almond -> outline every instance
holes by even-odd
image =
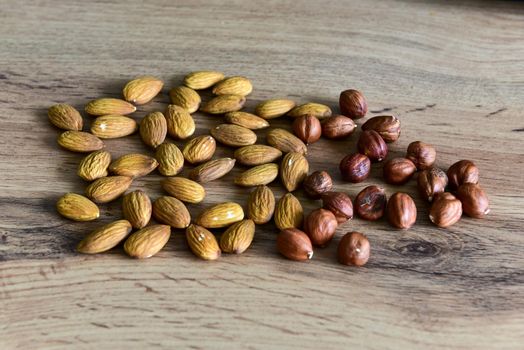
[[[155,219],[162,223],[166,224],[179,229],[185,228],[189,226],[191,219],[190,213],[185,205],[179,200],[173,197],[167,196],[163,196],[155,200],[153,204],[153,215]]]
[[[253,221],[248,219],[240,221],[230,226],[222,235],[220,239],[220,247],[224,252],[228,253],[241,254],[248,249],[252,242],[254,237],[255,231],[255,225]]]
[[[167,130],[169,135],[174,138],[183,140],[187,138],[194,134],[195,128],[195,124],[194,120],[189,112],[185,108],[175,105],[168,105],[165,116],[167,123]]]
[[[139,105],[145,104],[151,101],[154,97],[158,95],[162,89],[164,84],[162,80],[152,76],[143,76],[128,82],[123,89],[123,95],[126,101]]]
[[[122,206],[122,210],[124,218],[128,220],[131,224],[133,228],[140,229],[146,226],[149,222],[151,218],[152,212],[152,206],[151,201],[147,194],[141,190],[137,190],[127,194],[123,197]]]
[[[171,234],[171,230],[169,226],[165,225],[151,225],[140,230],[134,233],[128,238],[124,244],[124,250],[130,257],[141,259],[150,257],[158,253],[167,243]]]
[[[94,254],[107,251],[115,247],[128,236],[132,229],[131,224],[126,220],[119,220],[103,226],[88,234],[77,246],[77,251],[86,254]]]
[[[182,152],[184,156],[185,160],[192,164],[198,164],[207,161],[212,158],[215,152],[216,148],[216,141],[212,136],[208,135],[203,135],[194,138],[187,142]]]
[[[172,104],[177,105],[186,109],[189,113],[193,113],[197,111],[200,105],[201,101],[200,95],[194,90],[188,87],[184,86],[179,86],[170,90],[169,94],[171,99]]]
[[[162,181],[162,188],[168,193],[172,196],[184,202],[196,204],[204,200],[206,192],[203,186],[196,182],[186,178],[180,177],[170,177]]]
[[[305,144],[297,137],[291,133],[286,130],[280,128],[276,128],[271,130],[267,133],[266,138],[268,144],[276,148],[285,153],[291,152],[295,152],[303,154],[307,154],[307,148]]]
[[[257,138],[256,134],[251,130],[237,125],[231,124],[220,124],[211,130],[211,135],[218,141],[228,146],[237,147],[255,144]]]
[[[111,115],[126,115],[132,113],[136,111],[136,107],[130,103],[126,101],[120,99],[110,98],[100,98],[90,102],[86,105],[85,110],[88,114],[96,116]]]
[[[301,153],[291,152],[285,155],[282,161],[280,169],[280,174],[281,180],[285,188],[290,192],[291,192],[297,189],[299,185],[303,182],[307,175],[309,170],[309,165],[307,160]]]
[[[222,95],[214,98],[209,101],[201,106],[200,110],[207,113],[214,114],[222,114],[226,113],[240,110],[244,105],[246,101],[245,96],[235,95]]]
[[[255,114],[265,119],[272,119],[280,117],[284,115],[290,111],[296,105],[294,101],[287,99],[272,99],[261,102],[257,105],[255,109]]]
[[[73,193],[67,193],[58,200],[56,204],[57,210],[61,215],[69,219],[76,221],[91,221],[97,219],[100,215],[98,206],[87,198],[81,195]]]
[[[103,139],[111,139],[123,137],[133,134],[137,129],[137,125],[136,121],[131,118],[119,115],[105,115],[99,117],[95,119],[91,125],[91,133]]]
[[[104,148],[104,142],[94,135],[86,132],[76,131],[66,131],[58,136],[57,142],[60,146],[70,151],[83,153],[95,151]]]
[[[252,130],[256,130],[265,128],[269,127],[268,121],[253,114],[245,112],[239,111],[234,112],[230,112],[225,114],[225,120],[229,123],[241,126]]]
[[[184,79],[184,85],[195,90],[200,90],[209,88],[224,79],[224,74],[220,72],[214,71],[198,71],[188,74]]]
[[[173,176],[178,174],[182,170],[184,163],[184,157],[182,153],[176,145],[172,143],[164,143],[157,147],[156,151],[155,156],[159,164],[158,169],[161,174],[165,176]]]
[[[220,158],[213,160],[209,161],[193,169],[189,174],[189,178],[193,180],[198,182],[203,183],[209,182],[219,178],[225,175],[231,171],[235,164],[235,160],[230,158]]]
[[[244,217],[244,213],[242,208],[239,204],[232,202],[223,202],[225,203],[220,203],[206,209],[202,212],[196,220],[196,224],[197,224],[206,228],[217,228],[226,227],[230,225],[243,219]]]
[[[262,165],[256,166],[245,171],[236,177],[234,183],[238,185],[246,187],[262,185],[266,185],[272,182],[278,175],[278,165],[273,163],[268,163]]]
[[[252,92],[253,88],[252,84],[249,79],[241,76],[232,76],[234,77],[229,77],[217,83],[212,89],[212,93],[216,95],[234,95],[247,96]]]
[[[273,215],[275,208],[275,198],[273,193],[271,189],[265,185],[261,185],[256,187],[254,191],[251,192],[248,198],[247,205],[247,216],[257,224],[264,224],[270,221]]]
[[[107,177],[99,178],[90,184],[86,189],[86,195],[92,200],[97,203],[106,203],[111,201],[117,198],[121,195],[128,189],[132,182],[132,178],[125,176],[109,176]]]
[[[278,228],[282,230],[289,228],[301,228],[303,221],[303,209],[301,205],[299,200],[291,193],[287,193],[278,201],[275,209],[274,218],[275,223]]]
[[[111,161],[111,157],[110,153],[104,150],[100,150],[91,153],[84,157],[79,164],[77,174],[83,179],[87,181],[91,181],[108,175],[107,169]]]
[[[314,116],[319,119],[330,117],[332,113],[331,109],[327,106],[322,104],[316,103],[307,103],[297,106],[290,111],[287,115],[294,118],[299,117],[305,115],[310,115]]]
[[[113,162],[109,167],[109,169],[113,174],[127,176],[134,178],[144,176],[150,173],[157,168],[158,164],[157,160],[154,158],[146,155],[140,154],[128,154],[122,156]]]
[[[66,130],[81,131],[83,126],[83,120],[79,112],[73,107],[67,104],[58,104],[51,106],[48,110],[48,116],[51,123],[57,127]]]
[[[278,149],[267,145],[254,144],[254,145],[245,146],[236,150],[234,154],[235,159],[241,164],[251,166],[264,164],[272,162],[276,160],[282,156],[282,152]]]
[[[167,122],[164,116],[161,112],[152,112],[144,117],[141,121],[139,130],[142,139],[145,144],[150,147],[155,148],[164,142],[167,134]]]
[[[198,257],[205,260],[215,260],[220,257],[221,253],[218,243],[214,235],[208,230],[203,227],[197,225],[191,224],[186,230],[186,238],[189,246],[192,252]]]

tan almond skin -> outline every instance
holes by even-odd
[[[152,212],[152,206],[151,201],[149,197],[144,191],[140,190],[136,190],[127,194],[123,197],[122,204],[122,211],[124,218],[128,220],[131,224],[133,228],[140,229],[146,226],[149,222],[151,218]]]
[[[137,129],[137,124],[135,120],[131,118],[125,116],[119,115],[105,115],[96,118],[91,125],[91,133],[97,136],[102,139],[111,139],[123,137],[133,134]]]
[[[70,105],[66,104],[58,104],[51,106],[48,110],[48,117],[51,123],[55,126],[59,128],[64,130],[81,131],[83,127],[83,120],[79,112],[75,108]]]
[[[91,153],[84,157],[79,164],[77,172],[78,176],[79,176],[86,181],[92,181],[97,179],[108,175],[108,168],[111,161],[111,154],[104,150],[100,150]]]
[[[94,135],[86,132],[76,131],[66,131],[58,136],[57,142],[60,146],[70,151],[84,153],[100,150],[100,149],[104,148],[104,142]]]
[[[252,92],[253,88],[252,84],[250,80],[244,77],[240,76],[233,76],[225,79],[215,84],[211,92],[216,95],[234,95],[247,96]]]
[[[119,220],[103,226],[88,234],[77,246],[76,249],[79,253],[88,254],[95,254],[107,251],[115,247],[128,236],[132,229],[131,224],[126,220]]]
[[[155,200],[153,204],[153,215],[155,219],[162,223],[166,224],[174,228],[182,229],[188,227],[190,223],[191,219],[190,213],[184,203],[177,199],[173,197],[167,196],[163,196]]]
[[[195,124],[194,120],[189,112],[185,108],[172,104],[167,107],[166,111],[165,116],[167,123],[167,131],[170,136],[176,139],[184,140],[188,138],[194,134],[195,130]]]
[[[236,150],[234,154],[235,159],[241,164],[251,166],[260,165],[273,162],[280,158],[282,155],[282,151],[274,147],[265,145],[257,144],[245,146]]]
[[[192,164],[198,164],[210,160],[213,156],[216,150],[216,141],[212,136],[208,135],[201,135],[190,140],[186,143],[184,147],[182,152],[186,161]]]
[[[310,115],[314,116],[319,119],[329,118],[332,114],[331,109],[327,106],[322,104],[316,103],[312,103],[310,102],[294,107],[287,115],[294,118],[299,117],[305,115]]]
[[[100,216],[99,209],[97,205],[87,198],[81,195],[73,193],[68,193],[59,198],[56,205],[57,210],[60,214],[66,218],[76,221],[91,221],[96,219]]]
[[[184,79],[184,85],[195,90],[208,89],[225,78],[224,74],[220,72],[216,71],[196,71],[188,74]]]
[[[247,205],[247,216],[257,224],[264,224],[268,222],[272,219],[275,209],[275,198],[273,193],[271,189],[265,185],[261,185],[256,187],[254,191],[251,192],[248,198]]]
[[[221,95],[212,99],[206,103],[201,105],[200,111],[212,114],[223,114],[240,110],[244,105],[247,99],[243,96],[237,95]]]
[[[241,126],[252,130],[256,130],[263,129],[269,127],[269,122],[266,120],[256,115],[250,113],[239,111],[234,112],[230,112],[225,114],[225,120],[229,123]]]
[[[303,154],[307,154],[307,146],[297,137],[288,131],[280,128],[276,128],[269,131],[266,136],[267,143],[285,153],[292,152],[297,152]]]
[[[302,226],[304,217],[303,213],[303,209],[301,204],[299,200],[291,193],[287,193],[278,201],[275,209],[274,218],[275,223],[278,229],[283,230],[289,228],[299,228]]]
[[[155,77],[151,76],[143,76],[128,82],[123,89],[123,95],[125,100],[132,103],[136,105],[142,105],[147,103],[151,101],[154,97],[158,95],[162,89],[164,85],[163,81]]]
[[[238,222],[230,226],[222,235],[220,239],[220,247],[223,252],[235,254],[241,254],[248,249],[252,242],[254,237],[255,231],[255,224],[252,220],[249,219]]]
[[[85,110],[88,114],[96,116],[111,115],[125,115],[130,114],[136,111],[136,107],[130,103],[126,101],[120,99],[110,98],[100,98],[90,102],[86,105]]]
[[[232,202],[223,202],[225,203],[220,203],[206,209],[200,214],[196,220],[196,224],[197,224],[206,228],[219,228],[226,227],[230,225],[243,219],[244,217],[244,213],[242,208],[239,204]]]
[[[203,227],[193,224],[186,229],[186,238],[189,246],[192,252],[198,257],[205,260],[215,260],[219,258],[221,254],[221,251],[218,243],[214,235],[208,230]]]
[[[158,169],[161,174],[165,176],[174,176],[178,174],[182,169],[184,164],[184,157],[181,151],[175,144],[171,143],[162,143],[156,150],[155,157],[159,164]]]
[[[142,259],[151,257],[159,252],[167,243],[171,234],[171,228],[167,225],[150,225],[130,235],[124,244],[124,251],[130,256],[134,258]]]
[[[212,128],[210,132],[213,137],[219,142],[225,145],[235,147],[240,147],[254,144],[257,139],[257,135],[251,130],[244,127],[232,124],[221,124],[213,128]]]
[[[255,114],[262,118],[267,120],[277,118],[282,116],[289,112],[297,104],[293,101],[288,99],[272,99],[261,102],[257,105],[255,109]]]
[[[203,186],[196,182],[186,178],[180,177],[170,177],[163,180],[162,183],[162,187],[167,193],[176,198],[184,202],[196,204],[202,202],[206,196],[206,192]]]
[[[308,174],[309,170],[309,164],[306,158],[300,153],[294,152],[290,152],[285,155],[281,163],[280,170],[280,177],[283,184],[287,191],[291,192],[297,189],[304,180]]]
[[[119,197],[128,189],[132,182],[132,178],[125,176],[110,176],[106,177],[100,178],[90,184],[86,189],[86,196],[96,203],[107,203],[112,201]]]
[[[197,111],[199,107],[201,102],[201,98],[199,94],[194,90],[186,86],[179,86],[170,90],[169,94],[172,104],[177,105],[186,109],[189,113],[193,113]]]
[[[189,178],[200,183],[206,183],[212,181],[221,177],[225,175],[230,172],[233,168],[235,164],[236,160],[229,158],[220,158],[218,159],[211,160],[193,169],[189,174]]]
[[[268,164],[259,165],[245,171],[236,177],[234,183],[237,185],[247,187],[262,185],[266,185],[270,183],[275,180],[278,175],[278,165],[273,163],[266,163]]]
[[[117,175],[128,176],[134,178],[141,177],[146,175],[150,173],[156,169],[158,165],[158,161],[154,158],[146,155],[135,153],[127,154],[122,156],[113,162],[109,167],[109,171]]]
[[[157,112],[150,113],[143,118],[140,123],[139,128],[141,138],[144,143],[149,147],[156,148],[165,141],[167,134],[167,122],[162,112]]]

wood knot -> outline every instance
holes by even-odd
[[[400,242],[396,245],[395,250],[401,254],[405,256],[420,257],[435,257],[441,253],[441,248],[437,245],[433,243],[426,241],[417,241],[415,242],[411,241],[409,242]]]

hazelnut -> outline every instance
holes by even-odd
[[[352,202],[350,198],[347,194],[340,192],[326,192],[321,195],[322,203],[322,207],[332,212],[335,216],[339,225],[353,218],[353,206]]]
[[[467,160],[460,160],[452,165],[447,171],[447,175],[449,180],[449,184],[452,189],[457,189],[461,185],[465,183],[472,183],[477,184],[479,179],[479,173],[478,169],[475,164],[471,161]]]
[[[322,123],[322,135],[329,139],[338,139],[346,137],[352,134],[356,128],[355,122],[351,119],[342,115],[336,115],[325,119]]]
[[[313,250],[311,242],[309,238],[305,233],[298,229],[294,228],[288,228],[281,231],[277,237],[277,250],[288,259],[298,261],[310,260],[313,256]]]
[[[417,214],[417,209],[414,201],[407,193],[397,192],[392,195],[388,201],[386,209],[388,220],[390,224],[397,228],[402,229],[407,229],[411,227],[416,222]]]
[[[463,183],[458,189],[457,193],[457,197],[462,203],[462,208],[464,213],[469,216],[475,218],[482,218],[490,212],[489,203],[488,197],[482,188],[478,184],[468,183]]]
[[[418,170],[424,170],[430,168],[435,162],[436,156],[436,152],[435,148],[431,145],[420,141],[416,141],[409,144],[407,150],[406,158],[410,159],[416,166]]]
[[[330,242],[334,235],[337,228],[338,224],[337,220],[334,214],[330,211],[325,209],[321,208],[314,210],[305,218],[304,225],[304,230],[309,237],[311,241],[314,245],[322,247],[326,245]]]
[[[436,225],[443,228],[448,227],[458,222],[462,215],[462,205],[460,201],[454,196],[448,192],[443,192],[445,193],[438,194],[433,202],[429,213],[429,217],[431,221]]]
[[[308,196],[314,199],[319,199],[322,193],[330,191],[332,187],[332,180],[330,175],[325,171],[316,171],[304,178],[303,184],[304,190]]]
[[[318,141],[321,135],[322,129],[320,122],[315,116],[311,115],[302,115],[304,116],[297,117],[292,124],[292,128],[296,136],[301,139],[304,143],[309,144]]]
[[[448,182],[448,178],[444,171],[436,167],[432,167],[423,171],[419,173],[417,180],[417,185],[422,198],[430,202],[432,201],[436,194],[444,192]]]
[[[371,163],[370,159],[366,155],[356,153],[348,155],[341,160],[339,167],[342,177],[344,180],[355,183],[362,182],[369,176],[371,168]]]
[[[362,130],[373,130],[377,132],[383,138],[385,142],[390,143],[395,141],[399,138],[401,130],[400,127],[400,121],[397,117],[393,116],[377,116],[371,118],[365,122],[362,126]]]
[[[387,145],[380,135],[376,131],[372,130],[368,130],[362,132],[359,138],[357,145],[359,152],[369,157],[371,161],[375,161],[379,162],[386,158],[388,153],[388,149]]]
[[[367,112],[367,102],[363,94],[357,90],[350,89],[341,92],[339,99],[339,105],[341,113],[346,116],[353,119],[357,119],[361,118],[365,116]]]
[[[416,171],[417,170],[415,164],[410,160],[406,158],[394,158],[387,161],[386,162],[383,167],[383,175],[386,183],[397,185],[400,185],[408,182]]]
[[[387,197],[384,188],[377,186],[373,185],[365,188],[356,196],[354,203],[354,209],[358,216],[363,219],[372,221],[377,220],[383,216],[386,208],[387,201]]]
[[[368,240],[366,236],[358,232],[347,232],[342,238],[339,243],[337,253],[339,262],[345,265],[349,265],[362,266],[366,264],[369,258],[370,252],[370,245]]]

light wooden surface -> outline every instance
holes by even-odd
[[[340,1],[246,2],[154,1],[148,2],[28,1],[0,0],[0,269],[0,349],[206,348],[373,349],[399,348],[426,349],[519,349],[524,345],[524,141],[524,4],[516,1],[496,2]],[[52,104],[65,101],[81,109],[91,98],[119,95],[124,82],[138,75],[153,74],[166,80],[165,94],[133,115],[139,119],[147,112],[165,108],[167,89],[180,83],[182,75],[197,69],[214,69],[251,78],[256,88],[248,100],[247,111],[265,98],[288,97],[300,102],[319,101],[336,108],[340,90],[352,87],[361,89],[369,99],[371,115],[388,112],[399,116],[403,124],[402,137],[391,148],[391,155],[402,155],[409,142],[419,139],[436,145],[439,166],[446,168],[458,159],[474,159],[481,171],[481,183],[490,196],[492,211],[486,220],[464,219],[448,230],[436,229],[427,220],[427,207],[416,194],[414,181],[402,188],[415,196],[419,209],[417,225],[407,231],[392,230],[385,221],[370,223],[355,219],[339,228],[337,238],[328,248],[316,250],[313,261],[298,264],[281,258],[275,251],[275,226],[258,227],[253,247],[241,256],[223,256],[218,262],[200,262],[187,249],[182,232],[175,232],[165,250],[147,262],[128,259],[120,249],[99,256],[75,255],[73,246],[94,227],[120,217],[120,201],[104,206],[102,220],[75,224],[56,215],[54,201],[66,191],[82,192],[85,185],[74,173],[81,156],[57,148],[58,131],[47,122],[46,109]],[[358,186],[339,181],[338,160],[355,148],[356,136],[341,142],[320,141],[310,147],[311,170],[328,170],[336,180],[335,188],[355,196],[364,185],[382,183],[379,164],[373,166],[373,177]],[[356,229],[369,235],[373,252],[368,266],[359,269],[337,265],[334,253],[340,234]],[[233,176],[243,170],[239,167],[226,177],[207,186],[207,205],[228,199],[245,204],[247,190],[231,187]],[[106,143],[114,157],[133,151],[146,151],[136,136]],[[135,181],[132,188],[145,188],[154,199],[161,194],[158,174]],[[196,113],[197,134],[203,134],[221,119]],[[319,206],[315,201],[304,201],[307,211]],[[277,182],[271,186],[280,195],[284,192]],[[284,118],[273,125],[290,127]],[[232,154],[232,149],[221,148],[219,154]],[[197,214],[202,207],[190,206],[191,213]],[[389,196],[400,188],[387,186]]]

